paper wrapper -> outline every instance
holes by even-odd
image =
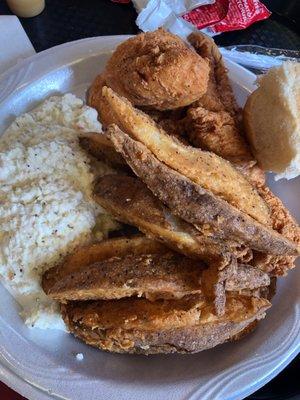
[[[153,31],[159,27],[163,27],[171,32],[183,37],[196,30],[199,29],[211,36],[227,31],[244,29],[255,22],[269,17],[271,13],[267,9],[260,1],[256,0],[133,0],[133,3],[139,15],[136,21],[139,28],[144,31]],[[129,0],[112,0],[121,3],[129,2]]]

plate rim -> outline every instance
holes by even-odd
[[[87,43],[95,41],[104,42],[111,40],[114,40],[118,43],[136,35],[110,35],[108,36],[99,36],[81,39],[69,42],[55,46],[33,55],[23,60],[7,70],[0,75],[0,87],[2,82],[27,66],[36,61],[45,58],[59,50],[66,48],[75,47],[82,43]],[[28,382],[0,361],[0,369],[1,379],[5,384],[21,394],[31,399],[43,399],[47,400],[55,398],[61,398],[60,396],[54,395],[37,386],[32,382]],[[243,397],[243,398],[254,392],[271,380],[279,373],[296,357],[300,350],[300,343],[297,349],[296,347],[293,352],[286,358],[282,358],[281,362],[276,368],[272,370],[259,381],[256,381],[254,385],[249,383],[245,389],[236,396],[229,398],[231,400]],[[225,57],[227,66],[230,68],[234,68],[244,74],[249,81],[246,88],[249,92],[255,88],[256,77],[252,72],[230,60]],[[190,398],[196,399],[199,387],[196,385]],[[8,96],[3,96],[4,100]],[[249,88],[251,80],[251,88]],[[23,86],[27,86],[25,82]]]

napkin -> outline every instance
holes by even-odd
[[[30,41],[19,20],[16,16],[0,16],[0,74],[9,68],[25,58],[35,54],[35,51]]]
[[[133,0],[133,3],[136,9],[139,14],[136,23],[141,30],[146,31],[153,31],[159,27],[163,27],[173,33],[185,38],[192,32],[198,30],[191,24],[180,17],[182,15],[202,5],[212,4],[216,0]]]

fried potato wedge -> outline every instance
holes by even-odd
[[[108,131],[116,150],[120,152],[137,176],[141,178],[151,191],[176,215],[188,222],[193,224],[201,231],[204,227],[213,234],[225,240],[231,239],[242,243],[255,250],[278,255],[299,255],[299,249],[296,244],[290,241],[272,229],[265,226],[212,193],[161,162],[149,151],[145,145],[135,140],[120,130],[116,125],[109,127]]]
[[[179,352],[180,353],[195,353],[213,347],[228,340],[234,336],[239,334],[250,324],[255,320],[263,318],[270,304],[267,300],[244,296],[233,296],[228,299],[225,314],[221,317],[216,317],[213,312],[213,306],[203,300],[201,296],[194,295],[186,297],[180,300],[159,300],[152,302],[145,299],[132,298],[119,300],[83,302],[71,302],[61,306],[61,310],[63,318],[70,331],[88,344],[109,351],[123,353],[142,353],[146,354]]]
[[[191,260],[177,253],[170,251],[164,254],[158,253],[133,255],[129,254],[102,260],[87,266],[83,266],[75,271],[57,279],[57,271],[60,276],[60,270],[64,269],[64,265],[51,269],[43,280],[43,287],[47,295],[56,300],[63,302],[72,300],[115,299],[134,296],[144,297],[152,301],[158,299],[182,298],[187,295],[202,293],[201,280],[202,270],[208,267],[200,260]]]
[[[142,235],[137,235],[132,237],[123,237],[104,240],[100,242],[78,248],[75,252],[65,257],[62,263],[51,268],[44,273],[42,280],[42,286],[46,294],[56,283],[56,282],[64,279],[73,273],[80,271],[82,267],[86,267],[95,263],[115,257],[122,257],[129,254],[137,256],[144,254],[164,254],[170,250],[160,243],[147,238]]]
[[[79,142],[82,148],[84,149],[98,160],[104,161],[113,167],[119,169],[123,169],[128,167],[126,163],[120,154],[116,152],[113,145],[107,136],[103,133],[83,133],[79,138]]]
[[[211,235],[207,235],[199,231],[192,225],[172,215],[170,211],[156,198],[143,182],[134,177],[119,175],[107,175],[98,179],[95,188],[94,199],[118,220],[124,223],[131,224],[137,227],[145,234],[156,240],[164,242],[166,245],[179,252],[193,258],[199,258],[209,263],[215,263],[219,269],[223,269],[227,265],[232,262],[232,253],[238,257],[240,249],[238,244],[233,242],[226,243]]]
[[[230,291],[238,291],[246,289],[251,290],[256,289],[262,287],[266,287],[270,285],[270,278],[268,274],[257,268],[251,267],[249,265],[239,264],[236,273],[227,278],[225,284],[225,290]]]
[[[144,144],[159,160],[171,168],[188,178],[195,183],[200,185],[239,209],[261,223],[266,225],[270,224],[269,211],[267,205],[243,175],[236,170],[230,163],[213,153],[201,150],[190,146],[186,146],[175,138],[166,134],[149,116],[136,109],[125,99],[116,94],[113,90],[107,87],[103,87],[102,92],[104,98],[111,107],[113,117],[111,122],[116,124],[122,130],[130,136]]]

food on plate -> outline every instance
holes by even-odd
[[[133,170],[146,184],[151,191],[179,217],[192,224],[200,231],[204,229],[222,239],[230,238],[259,251],[277,255],[299,255],[299,248],[295,243],[288,240],[274,230],[258,222],[217,196],[161,162],[150,152],[144,144],[133,139],[113,125],[107,130],[116,148],[123,156]]]
[[[124,236],[90,244],[80,247],[70,254],[65,257],[62,263],[59,263],[55,266],[47,270],[43,275],[42,284],[44,290],[49,291],[51,286],[52,288],[57,281],[64,280],[70,275],[77,272],[83,267],[85,267],[101,261],[115,257],[122,257],[128,254],[136,256],[149,253],[164,253],[167,248],[158,242],[157,242],[140,235],[136,235],[133,237],[128,237]]]
[[[4,133],[0,140],[0,222],[1,226],[0,255],[0,272],[2,281],[23,308],[22,315],[28,325],[43,328],[58,328],[65,329],[58,310],[57,304],[45,295],[40,285],[41,276],[45,270],[61,260],[63,256],[72,251],[78,246],[90,241],[93,237],[98,240],[106,236],[108,231],[119,226],[93,199],[92,194],[94,175],[90,172],[91,157],[79,146],[78,137],[82,132],[101,132],[101,126],[97,120],[97,113],[92,108],[85,106],[81,100],[70,94],[51,97],[30,112],[17,117]],[[106,165],[98,163],[97,170],[100,175],[110,170]]]
[[[207,92],[190,107],[187,113],[186,122],[186,128],[190,141],[197,147],[204,148],[215,153],[232,162],[241,163],[249,163],[256,164],[249,147],[244,138],[240,133],[240,122],[239,109],[235,100],[221,53],[213,40],[207,36],[201,33],[194,33],[187,38],[201,56],[208,58],[210,65],[210,72]]]
[[[187,135],[194,146],[211,151],[228,160],[235,164],[238,169],[248,177],[248,178],[255,186],[263,184],[265,180],[263,172],[257,165],[257,161],[253,155],[249,146],[242,132],[241,121],[241,113],[235,99],[224,62],[221,54],[213,39],[200,32],[189,35],[188,39],[200,56],[205,57],[209,60],[210,68],[210,72],[207,92],[198,100],[188,108],[186,117],[184,121]]]
[[[236,170],[229,162],[223,159],[212,152],[208,152],[185,145],[169,135],[153,121],[150,117],[133,107],[126,99],[119,96],[109,88],[105,87],[102,90],[103,96],[110,106],[113,117],[112,122],[130,136],[144,144],[159,160],[206,189],[223,198],[230,203],[262,223],[267,225],[269,222],[269,214],[267,205],[243,175]]]
[[[0,139],[0,220],[1,224],[0,269],[2,280],[22,306],[26,323],[36,327],[66,329],[87,343],[104,350],[126,353],[194,353],[228,341],[237,340],[252,331],[270,306],[275,291],[276,277],[285,274],[293,267],[300,250],[300,229],[282,203],[265,184],[265,176],[252,152],[242,127],[240,110],[236,103],[223,60],[213,40],[199,33],[189,36],[190,45],[161,29],[154,32],[143,33],[126,41],[115,50],[103,71],[99,71],[87,94],[88,107],[73,95],[51,97],[33,111],[17,118]],[[245,114],[251,130],[257,113],[256,103],[249,99]],[[288,99],[287,106],[295,103],[294,99]],[[259,90],[266,91],[264,83]],[[295,120],[286,122],[289,127]]]
[[[248,265],[239,264],[238,267],[237,272],[226,279],[225,290],[232,291],[240,291],[245,289],[249,289],[251,290],[262,287],[268,287],[270,284],[270,278],[266,272],[264,272],[257,268],[254,268]]]
[[[180,38],[159,28],[156,32],[143,33],[127,40],[119,45],[109,60],[103,73],[92,85],[89,96],[89,105],[96,108],[102,118],[101,106],[97,103],[101,101],[101,82],[104,81],[106,85],[112,88],[119,94],[128,98],[133,104],[163,110],[178,108],[191,104],[206,92],[209,70],[207,61],[201,57]]]
[[[253,321],[263,318],[270,305],[269,300],[246,296],[234,295],[228,298],[225,314],[221,317],[216,316],[210,304],[207,304],[201,295],[195,295],[186,297],[180,300],[160,300],[153,302],[145,299],[129,298],[119,300],[84,302],[70,302],[61,306],[63,317],[70,331],[88,344],[104,350],[122,353],[154,354],[159,353],[194,353],[210,348],[239,336]]]
[[[275,179],[279,179],[283,178],[290,179],[294,178],[300,174],[300,67],[300,63],[290,62],[285,62],[279,67],[272,68],[258,79],[258,88],[249,96],[244,109],[243,117],[248,139],[254,154],[260,165],[265,171],[271,171],[276,173]]]
[[[201,98],[197,100],[197,105],[200,105],[206,109],[212,111],[226,111],[235,119],[239,119],[239,108],[236,102],[223,59],[218,47],[212,38],[200,32],[192,33],[188,38],[189,43],[193,46],[197,53],[202,57],[209,60],[210,73],[209,74],[208,88]]]
[[[103,133],[94,133],[88,132],[82,134],[79,138],[79,142],[81,146],[85,150],[98,160],[103,161],[110,165],[114,168],[119,169],[126,169],[127,164],[126,163],[119,153],[116,152],[113,145],[107,136]]]
[[[64,279],[60,277],[59,271],[64,265],[55,267],[55,269],[49,270],[43,280],[43,287],[47,295],[62,302],[71,300],[116,299],[135,296],[144,297],[152,301],[158,299],[182,298],[187,295],[201,293],[201,270],[207,268],[205,264],[198,260],[191,260],[179,254],[166,249],[159,252],[150,252],[145,248],[143,254],[135,254],[127,253],[120,257],[114,256],[85,266],[84,264],[78,269],[70,274],[64,274]],[[51,278],[52,285],[47,284],[47,277]],[[58,270],[58,280],[56,272]]]
[[[231,254],[241,257],[247,256],[242,248],[236,243],[230,241],[227,243],[209,234],[202,233],[190,224],[173,215],[146,186],[143,182],[134,177],[118,175],[106,175],[98,179],[95,188],[95,200],[118,220],[124,223],[133,225],[140,229],[144,234],[164,243],[175,250],[192,258],[199,258],[207,262],[213,262],[218,264],[221,269],[233,261]]]
[[[242,271],[239,267],[236,271],[236,262],[249,262],[253,256],[251,250],[229,240],[225,241],[214,237],[214,235],[204,230],[203,233],[181,219],[174,216],[152,193],[144,184],[136,178],[122,175],[106,175],[98,179],[95,189],[95,199],[119,221],[134,225],[146,234],[154,239],[161,241],[171,248],[190,257],[203,260],[208,264],[209,270],[203,272],[203,289],[205,294],[214,300],[217,312],[222,314],[225,304],[225,281],[234,275],[236,280]],[[251,281],[256,274],[252,272],[247,277]]]
[[[258,189],[260,193],[267,203],[270,209],[271,213],[272,227],[286,238],[300,246],[300,227],[285,207],[280,199],[275,196],[267,186],[264,185]],[[268,254],[254,252],[253,264],[264,270],[269,272],[276,276],[286,275],[289,270],[295,267],[295,263],[296,257],[287,255],[279,256],[275,256]]]

